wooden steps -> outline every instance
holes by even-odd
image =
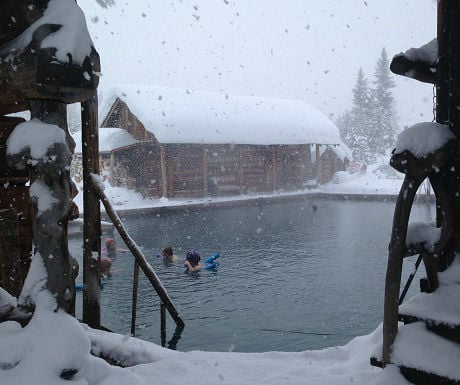
[[[418,385],[433,385],[437,384],[460,385],[460,260],[458,256],[447,271],[438,274],[440,286],[432,293],[420,293],[410,298],[399,307],[399,320],[405,324],[399,326],[397,335],[392,348],[391,363],[398,366],[402,375],[409,381]],[[378,347],[371,357],[371,365],[382,368],[382,348]]]
[[[392,364],[398,366],[402,375],[409,381],[418,385],[438,385],[436,384],[456,385],[460,385],[460,345],[427,329],[424,322],[416,322],[409,324],[400,326],[393,348],[392,355]],[[374,353],[370,361],[372,366],[382,367],[381,349],[377,349]]]

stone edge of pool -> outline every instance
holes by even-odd
[[[313,199],[351,201],[396,201],[397,195],[393,194],[359,194],[353,193],[349,194],[341,193],[308,193],[290,194],[271,196],[262,196],[246,197],[239,199],[235,199],[232,195],[229,200],[225,200],[198,202],[181,203],[176,205],[169,203],[166,205],[148,206],[137,208],[125,208],[115,209],[119,215],[123,216],[149,213],[158,214],[182,211],[199,210],[215,208],[227,208],[245,206],[260,206],[265,204],[276,203],[287,201],[291,202],[298,201],[308,201]],[[101,214],[105,220],[107,217],[105,212],[102,207]]]

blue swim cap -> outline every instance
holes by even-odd
[[[186,253],[186,260],[187,260],[193,265],[197,265],[199,262],[201,258],[199,253],[195,251],[190,251]]]

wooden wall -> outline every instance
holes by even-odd
[[[11,294],[18,297],[29,268],[32,254],[32,244],[33,240],[32,227],[34,211],[30,201],[29,188],[26,184],[30,179],[28,170],[19,170],[8,167],[5,157],[6,153],[6,140],[16,125],[25,120],[17,118],[0,117],[0,241],[0,285]]]
[[[114,150],[111,155],[110,162],[111,184],[118,186],[124,186],[139,191],[145,196],[159,196],[161,192],[161,179],[159,146],[152,142],[141,142]]]
[[[282,190],[291,191],[305,188],[305,181],[319,177],[318,183],[325,183],[331,180],[334,172],[344,169],[344,165],[331,149],[326,150],[315,165],[311,160],[311,145],[288,145],[268,146],[244,145],[158,144],[151,142],[141,142],[113,151],[110,162],[111,184],[117,186],[124,186],[139,191],[145,196],[189,197],[218,196]],[[317,165],[322,169],[318,174]]]
[[[197,144],[170,144],[165,147],[166,154],[165,159],[166,161],[167,195],[177,197],[195,197],[204,195],[204,169],[203,154],[204,146]]]
[[[152,140],[154,139],[153,135],[148,131],[146,130],[144,126],[130,110],[126,104],[121,99],[117,98],[109,113],[106,118],[102,121],[101,127],[109,127],[124,128],[128,132],[136,139],[141,141]]]
[[[321,157],[312,162],[311,144],[293,145],[276,145],[264,146],[260,145],[202,144],[159,144],[154,137],[131,112],[123,101],[117,99],[107,117],[103,122],[102,127],[119,127],[125,129],[138,140],[147,141],[140,144],[126,147],[113,152],[111,162],[113,184],[138,190],[148,196],[188,197],[229,195],[271,191],[304,189],[306,180],[316,179],[321,184],[330,181],[334,172],[345,168],[331,149],[326,150]]]
[[[341,161],[337,156],[332,149],[328,148],[321,156],[321,163],[322,169],[320,177],[317,182],[320,184],[328,183],[332,178],[334,173],[338,171],[345,171],[345,162]]]

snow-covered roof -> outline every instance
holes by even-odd
[[[110,88],[102,95],[100,109],[100,120],[104,120],[117,98],[121,99],[160,143],[252,144],[259,145],[290,144],[340,144],[339,131],[335,124],[317,109],[302,101],[259,97],[225,95],[188,89],[147,87],[129,84]]]
[[[109,152],[115,149],[133,144],[139,142],[125,130],[120,128],[104,127],[99,129],[99,152]],[[76,143],[75,153],[82,153],[82,148],[81,131],[77,132],[72,134],[72,136]]]

